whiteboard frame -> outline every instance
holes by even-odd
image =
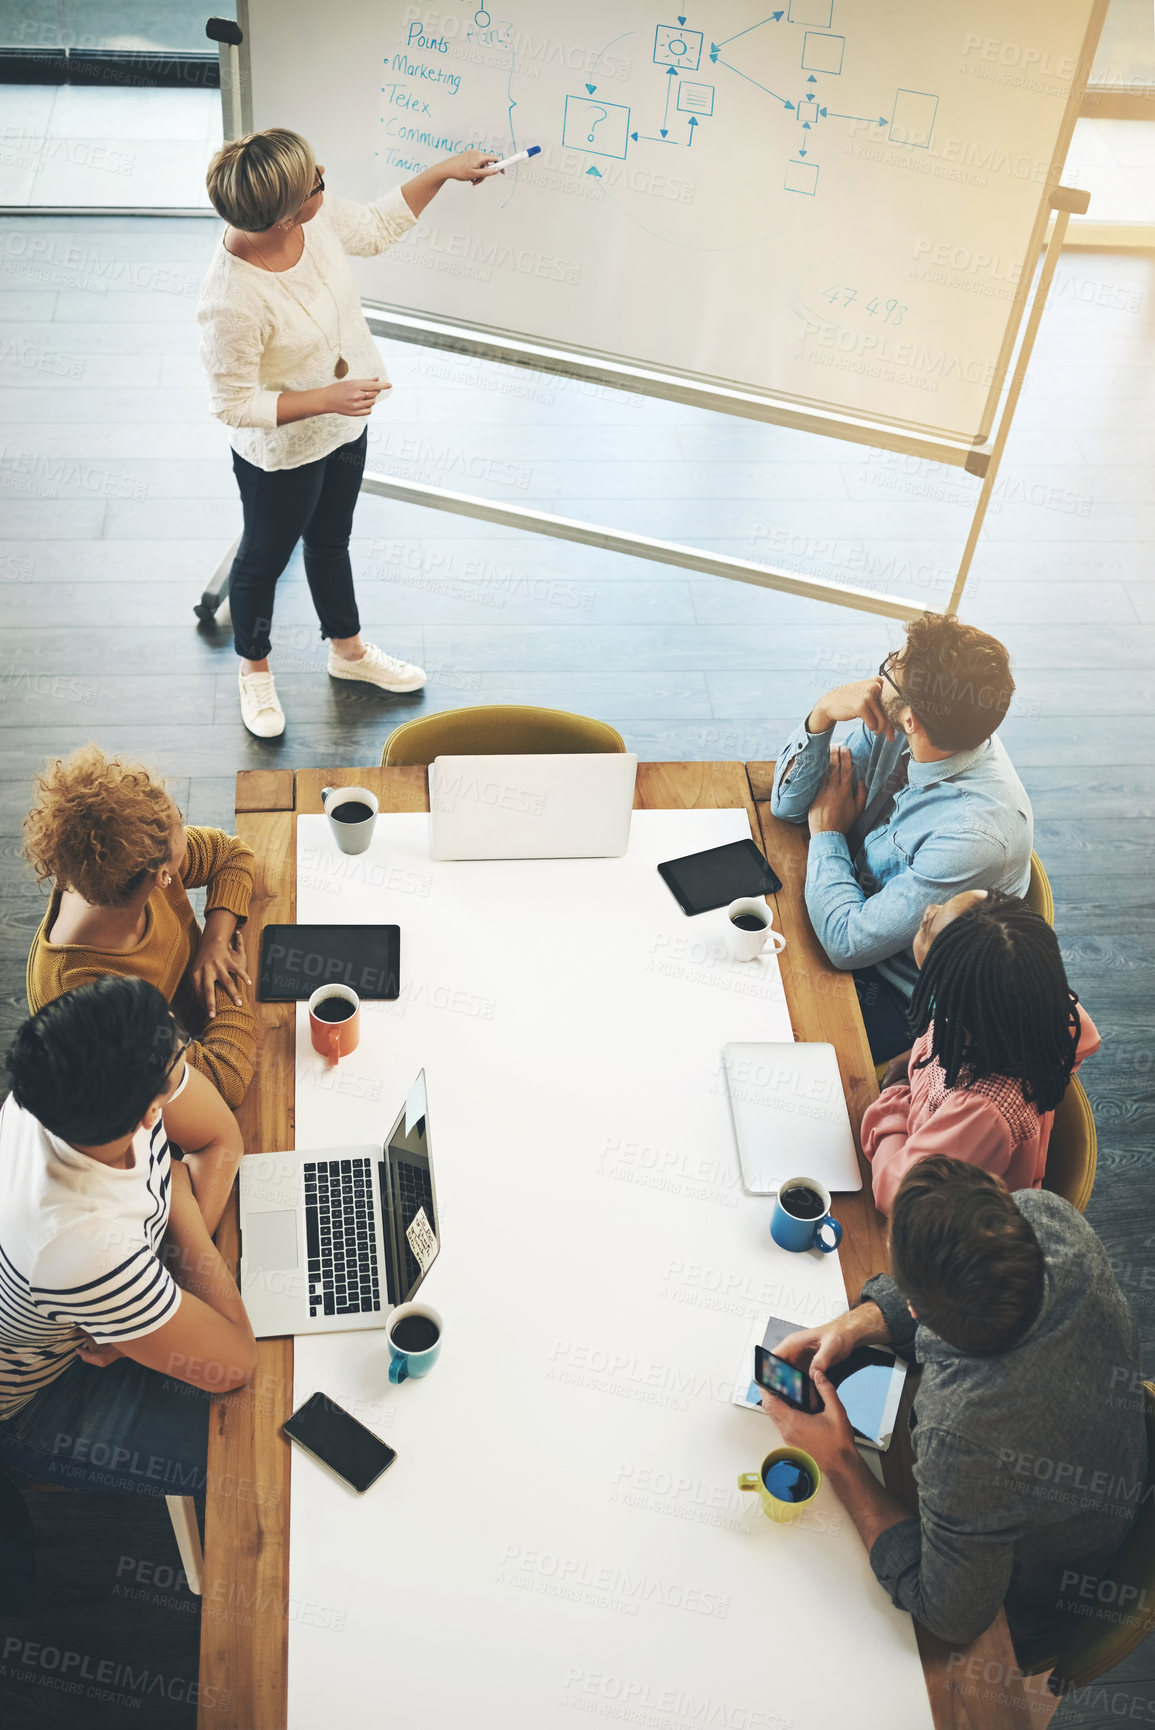
[[[599,385],[771,423],[962,468],[982,481],[951,596],[942,613],[958,612],[1071,214],[1086,215],[1090,194],[1059,184],[1059,170],[1044,188],[1021,275],[1023,287],[1012,306],[983,420],[990,428],[985,438],[968,441],[719,383],[522,337],[510,332],[420,314],[393,304],[365,301],[362,308],[373,334],[492,362],[571,377]],[[871,613],[907,620],[940,610],[927,604],[642,536],[383,475],[366,473],[361,489],[393,499],[796,594]],[[249,0],[235,0],[241,45],[222,55],[222,114],[225,140],[253,127]],[[1065,164],[1110,0],[1095,0],[1060,128],[1054,161]],[[1032,295],[1028,287],[1041,249],[1043,263]],[[213,591],[211,584],[196,611],[202,616]]]

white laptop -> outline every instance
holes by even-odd
[[[623,856],[628,848],[638,758],[631,753],[440,756],[428,767],[433,858],[443,860],[497,860]]]
[[[817,1042],[733,1042],[724,1046],[723,1057],[744,1189],[753,1194],[776,1193],[784,1180],[800,1175],[816,1179],[831,1191],[860,1191],[862,1182],[835,1050],[832,1044]]]
[[[248,1155],[241,1160],[239,1188],[241,1294],[256,1337],[382,1328],[393,1306],[411,1300],[439,1251],[440,1228],[433,1179],[424,1070],[416,1079],[388,1135],[378,1144]]]

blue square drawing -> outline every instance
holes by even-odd
[[[588,97],[566,96],[562,141],[563,145],[590,153],[625,159],[627,151],[630,109],[625,106],[600,102]]]
[[[890,142],[924,149],[929,147],[934,126],[939,98],[935,95],[900,88],[897,92],[888,138]]]
[[[687,80],[679,79],[677,105],[679,110],[701,116],[709,116],[713,114],[715,86]]]
[[[790,0],[789,9],[789,21],[795,23],[828,30],[832,23],[833,0]]]
[[[841,73],[845,47],[845,38],[840,35],[829,35],[808,31],[804,35],[802,69],[811,72],[822,72],[836,75]]]
[[[787,163],[784,184],[785,190],[815,197],[819,171],[818,165],[796,160]]]
[[[673,26],[659,25],[656,30],[653,60],[656,64],[694,71],[699,67],[703,41],[702,33]]]

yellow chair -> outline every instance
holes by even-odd
[[[1092,1193],[1097,1163],[1097,1135],[1093,1111],[1084,1087],[1076,1075],[1071,1075],[1063,1098],[1056,1109],[1048,1148],[1042,1187],[1065,1198],[1081,1213],[1085,1211]]]
[[[1024,899],[1029,907],[1043,917],[1049,925],[1054,926],[1054,898],[1046,871],[1037,854],[1033,850],[1030,859],[1030,880]]]
[[[524,705],[488,705],[445,711],[413,719],[398,726],[387,739],[382,756],[382,766],[415,765],[427,767],[438,755],[589,753],[622,753],[627,748],[620,734],[608,723],[564,711]]]
[[[1121,1664],[1155,1629],[1155,1386],[1148,1381],[1144,1385],[1144,1408],[1148,1456],[1143,1495],[1131,1530],[1108,1573],[1093,1582],[1094,1596],[1083,1601],[1081,1594],[1072,1593],[1072,1600],[1087,1606],[1087,1616],[1072,1616],[1056,1641],[1023,1643],[1017,1648],[1020,1665],[1028,1675],[1052,1670],[1047,1686],[1052,1693],[1059,1696],[1085,1686]],[[1101,1604],[1102,1617],[1093,1612]]]

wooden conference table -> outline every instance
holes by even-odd
[[[290,1449],[279,1429],[293,1408],[293,1340],[261,1341],[257,1375],[250,1389],[212,1401],[201,1631],[199,1724],[203,1730],[279,1730],[288,1717]],[[639,763],[635,804],[640,809],[746,809],[753,833],[784,882],[775,900],[776,921],[789,940],[779,962],[791,1022],[797,1039],[828,1041],[835,1045],[852,1122],[856,1126],[878,1089],[851,978],[831,968],[815,938],[804,908],[806,833],[771,817],[768,803],[773,763]],[[298,813],[321,813],[321,787],[351,781],[376,791],[382,812],[422,812],[429,809],[424,768],[243,771],[237,778],[236,832],[254,849],[256,881],[247,934],[250,962],[256,961],[265,922],[294,923],[296,915],[296,821]],[[1056,1704],[1037,1678],[1020,1678],[1004,1617],[961,1653],[916,1630],[936,1730],[995,1730],[996,1725],[1046,1725]],[[294,1145],[295,1005],[261,1004],[257,1015],[258,1075],[238,1116],[249,1153],[276,1150]],[[840,1258],[848,1298],[854,1300],[865,1278],[886,1266],[885,1225],[873,1206],[868,1177],[860,1193],[837,1198],[844,1232]],[[902,1421],[884,1467],[891,1487],[913,1504],[906,1426]],[[217,1236],[226,1259],[235,1267],[238,1241],[235,1197]]]

